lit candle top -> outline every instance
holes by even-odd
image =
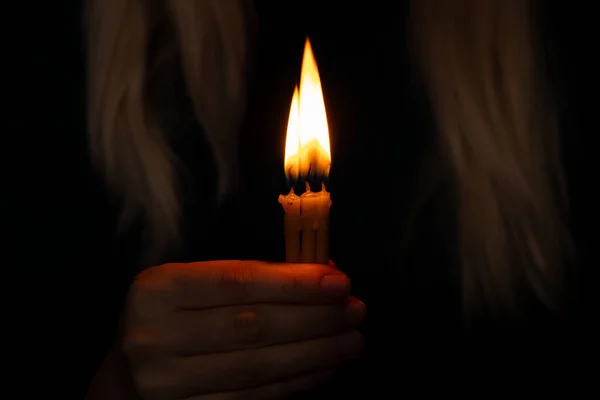
[[[329,135],[326,112],[319,73],[310,43],[307,38],[304,51],[300,84],[300,88],[296,87],[293,96],[287,130],[285,154],[285,171],[288,181],[294,182],[300,177],[304,179],[311,177],[326,178],[329,173],[331,162]]]

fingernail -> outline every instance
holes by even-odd
[[[350,294],[350,281],[345,275],[339,274],[333,274],[331,275],[327,275],[322,278],[321,285],[322,290],[326,292],[328,295],[335,296],[344,296]]]
[[[353,357],[358,355],[361,351],[364,344],[364,340],[361,334],[355,331],[343,335],[340,337],[337,343],[340,353],[345,355],[349,357]]]
[[[348,322],[352,325],[358,324],[363,321],[366,315],[367,310],[365,304],[359,300],[355,299],[348,303],[346,311]]]

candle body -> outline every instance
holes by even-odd
[[[323,184],[322,192],[312,192],[308,186],[306,192],[300,196],[295,195],[292,189],[287,196],[279,195],[279,201],[285,210],[284,226],[286,249],[286,262],[294,262],[328,264],[329,260],[329,211],[331,204],[330,195]]]
[[[286,247],[286,262],[297,263],[301,261],[300,256],[300,232],[302,231],[301,204],[300,197],[294,194],[293,188],[288,195],[279,195],[279,202],[283,207],[285,212],[284,219],[285,247]]]
[[[326,191],[324,184],[322,190],[316,194],[318,199],[317,208],[317,213],[318,215],[317,220],[315,254],[315,262],[319,264],[328,264],[329,260],[329,213],[331,202],[330,193]]]
[[[316,245],[316,231],[318,224],[318,217],[319,199],[316,193],[312,192],[308,189],[301,197],[302,234],[301,259],[303,263],[315,263]]]

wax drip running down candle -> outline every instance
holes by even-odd
[[[328,176],[331,162],[329,136],[325,105],[317,66],[309,40],[305,43],[300,84],[300,88],[296,87],[293,93],[287,130],[284,169],[291,188],[288,195],[280,195],[279,200],[285,212],[284,223],[287,262],[295,262],[327,264],[329,260],[329,211],[331,204],[330,194],[326,189],[324,181]],[[305,192],[300,196],[295,194],[294,187],[299,178],[305,183]],[[309,182],[320,180],[321,192],[312,192]]]

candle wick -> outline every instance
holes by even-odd
[[[306,191],[307,193],[311,192],[310,185],[308,181],[306,181],[305,184]]]

